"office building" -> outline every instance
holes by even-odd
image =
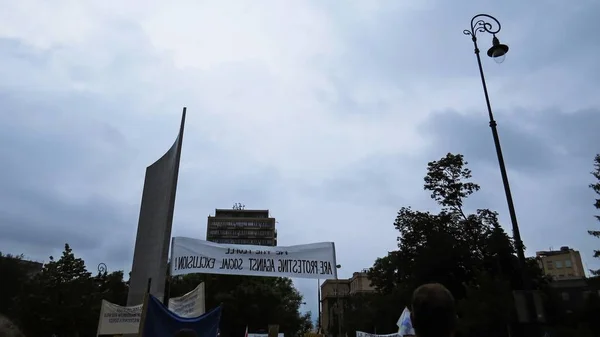
[[[560,250],[540,251],[536,252],[536,257],[541,268],[545,274],[550,276],[555,280],[561,280],[583,278],[585,277],[585,272],[579,252],[566,246],[560,248]]]
[[[238,207],[233,209],[215,209],[215,216],[209,216],[207,226],[207,241],[219,243],[270,246],[277,246],[277,232],[275,226],[276,222],[275,218],[269,217],[269,210],[249,210],[242,207]]]
[[[321,308],[320,325],[323,331],[328,335],[333,335],[337,336],[339,333],[339,320],[343,321],[343,312],[344,304],[348,297],[354,295],[364,293],[371,293],[375,292],[375,288],[371,286],[370,280],[368,279],[367,270],[353,273],[352,277],[348,279],[328,280],[324,281],[321,285]],[[338,306],[340,309],[338,312]]]

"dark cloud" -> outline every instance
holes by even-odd
[[[552,173],[558,170],[563,170],[570,165],[576,168],[591,158],[599,150],[597,144],[600,144],[600,134],[596,127],[600,122],[600,110],[592,109],[573,112],[564,112],[556,110],[532,111],[518,109],[509,115],[501,112],[497,118],[500,141],[507,166],[511,169],[534,175]],[[423,132],[448,148],[477,159],[474,164],[484,162],[489,165],[497,165],[497,158],[487,114],[479,113],[463,114],[453,111],[434,113],[423,126]]]
[[[304,194],[318,193],[328,199],[357,205],[396,209],[403,205],[426,200],[427,196],[420,192],[423,186],[423,178],[425,174],[426,162],[421,156],[410,156],[398,153],[394,155],[374,155],[360,160],[342,170],[334,177],[329,178],[316,185],[307,185]],[[390,218],[389,224],[394,221]]]
[[[50,255],[59,254],[64,244],[69,243],[81,253],[87,256],[98,253],[107,241],[126,243],[128,231],[135,230],[135,213],[113,201],[110,197],[101,192],[119,169],[114,162],[122,162],[128,154],[118,151],[128,149],[121,133],[107,125],[99,123],[90,127],[77,123],[75,128],[66,127],[56,131],[56,123],[61,125],[61,112],[52,109],[52,100],[37,104],[12,98],[2,100],[3,108],[17,115],[0,123],[0,142],[5,145],[0,150],[3,168],[0,178],[0,232],[1,250],[16,254],[23,253],[37,260],[45,260]],[[52,116],[47,123],[32,116],[42,109]]]
[[[3,199],[10,195],[10,200],[4,200],[0,209],[2,226],[0,230],[0,236],[4,243],[19,242],[34,246],[44,247],[49,251],[64,244],[69,242],[86,250],[93,250],[102,246],[104,238],[118,237],[135,228],[132,224],[130,214],[123,214],[122,210],[117,210],[112,202],[98,198],[92,198],[87,200],[67,201],[57,194],[45,194],[40,190],[22,190],[6,189],[6,184],[2,184],[3,190]]]

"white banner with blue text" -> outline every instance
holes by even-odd
[[[205,313],[205,287],[204,283],[200,283],[195,289],[179,297],[169,299],[168,309],[175,313],[181,317],[190,318],[194,318],[200,316]]]
[[[325,242],[291,246],[279,246],[275,247],[265,246],[222,244],[184,237],[174,237],[172,241],[171,275],[175,276],[196,273],[258,276],[302,278],[313,279],[337,279],[337,274],[334,242]]]

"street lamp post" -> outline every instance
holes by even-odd
[[[533,298],[528,294],[532,289],[531,280],[526,270],[526,262],[523,243],[521,237],[511,192],[507,173],[497,129],[497,124],[493,115],[486,83],[481,60],[480,53],[477,42],[477,33],[488,33],[492,35],[492,47],[487,51],[487,55],[492,58],[498,63],[503,62],[505,56],[509,49],[507,45],[501,44],[496,35],[501,29],[501,23],[495,18],[487,14],[477,14],[471,20],[471,28],[463,31],[465,35],[471,36],[474,46],[474,50],[477,60],[488,112],[489,120],[489,125],[491,129],[499,165],[512,226],[513,238],[517,252],[518,264],[522,279],[522,286],[526,294],[528,311],[531,316],[534,310]]]
[[[342,337],[342,311],[340,303],[339,288],[339,277],[337,277],[338,272],[336,270],[336,303],[338,322],[338,337]],[[337,264],[339,265],[336,265],[336,269],[340,269],[341,265]]]
[[[321,305],[321,284],[320,279],[317,279],[317,287],[318,293],[317,291],[318,300],[317,305],[318,303],[318,315],[317,330],[317,334],[320,334],[322,325],[322,321],[321,316],[322,315],[321,310],[322,310]]]

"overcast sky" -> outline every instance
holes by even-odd
[[[399,207],[410,205],[419,210],[437,210],[422,187],[427,162],[451,152],[464,154],[482,191],[467,205],[471,208],[490,208],[499,211],[506,231],[512,234],[471,39],[463,34],[473,15],[483,12],[496,16],[504,26],[498,37],[512,48],[501,66],[484,56],[483,61],[527,253],[568,245],[580,251],[586,268],[600,268],[600,260],[591,258],[600,243],[585,232],[598,226],[590,188],[593,155],[600,152],[600,127],[599,1],[502,1],[455,2],[438,0],[374,1],[309,0],[269,1],[58,1],[0,0],[0,154],[3,158],[0,179],[0,250],[42,261],[59,254],[67,241],[94,273],[99,262],[107,263],[109,270],[130,270],[145,169],[168,149],[176,136],[183,105],[189,107],[173,228],[173,235],[205,238],[207,216],[238,201],[250,208],[268,208],[277,220],[280,246],[334,240],[343,278],[370,265],[397,245],[393,222]],[[316,281],[296,280],[308,303],[304,310],[316,311]],[[491,45],[491,36],[481,34],[480,47],[484,51]]]

